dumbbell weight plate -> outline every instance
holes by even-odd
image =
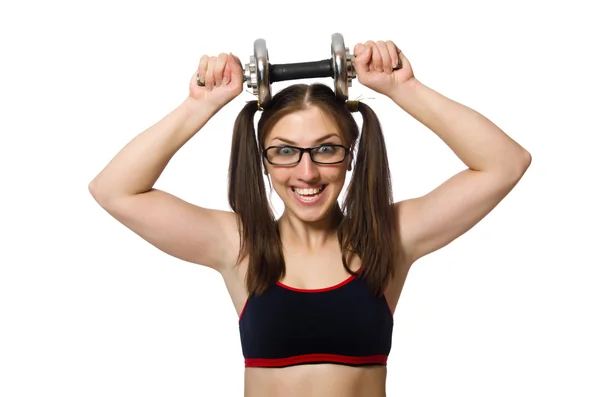
[[[337,97],[343,100],[348,100],[348,87],[351,87],[352,81],[356,76],[353,63],[354,58],[350,53],[349,49],[345,47],[343,36],[339,33],[334,33],[332,36],[331,49],[332,56],[331,60],[334,73],[334,88]]]
[[[271,98],[271,92],[269,83],[269,59],[265,39],[257,39],[254,43],[254,55],[250,57],[250,62],[245,65],[244,75],[244,79],[247,83],[247,87],[252,89],[253,95],[257,95],[258,97],[259,104],[266,102]]]

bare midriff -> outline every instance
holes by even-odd
[[[266,396],[275,397],[334,397],[338,396],[351,397],[386,397],[385,387],[387,372],[387,368],[381,365],[373,366],[356,367],[332,364],[305,364],[281,368],[269,368],[249,367],[245,369],[245,377],[244,397],[262,397]]]

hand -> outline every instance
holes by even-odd
[[[412,69],[408,60],[392,41],[368,41],[363,44],[361,43],[355,45],[354,50],[355,59],[354,64],[358,80],[363,85],[377,92],[390,97],[392,93],[408,82],[415,78]],[[392,70],[398,66],[402,67],[397,70]]]
[[[198,68],[192,77],[190,82],[189,93],[190,98],[208,101],[217,108],[221,108],[242,92],[243,86],[243,70],[239,58],[232,54],[220,53],[218,57],[203,55],[200,60]],[[200,86],[198,82],[204,83],[204,86]]]

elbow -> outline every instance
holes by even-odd
[[[526,172],[530,165],[532,161],[532,156],[530,152],[524,149],[521,157],[522,157],[520,161],[520,166],[523,174]]]
[[[501,179],[512,185],[520,180],[526,172],[531,164],[532,158],[531,154],[525,149],[518,150],[520,151],[505,152],[502,157],[495,166],[490,167],[490,171],[497,176],[496,177]]]
[[[102,197],[101,188],[100,190],[94,180],[88,184],[88,191],[89,193],[96,202],[102,206],[102,204],[104,200]]]
[[[106,189],[99,185],[95,179],[88,184],[88,192],[99,205],[104,208],[107,205],[108,201],[111,201],[114,194],[112,194]]]
[[[102,190],[98,185],[96,178],[94,178],[88,185],[88,191],[91,195],[93,197],[96,199],[101,195]]]
[[[515,182],[519,181],[523,176],[531,165],[532,157],[531,153],[524,149],[519,153],[520,154],[515,155],[506,170],[511,178]]]
[[[94,198],[96,195],[97,189],[94,180],[92,180],[88,185],[88,191]]]

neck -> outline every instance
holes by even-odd
[[[284,245],[297,247],[310,252],[319,250],[333,241],[337,241],[337,232],[341,213],[339,214],[335,209],[329,216],[318,221],[312,222],[306,222],[297,218],[285,211],[278,222],[281,239]]]

